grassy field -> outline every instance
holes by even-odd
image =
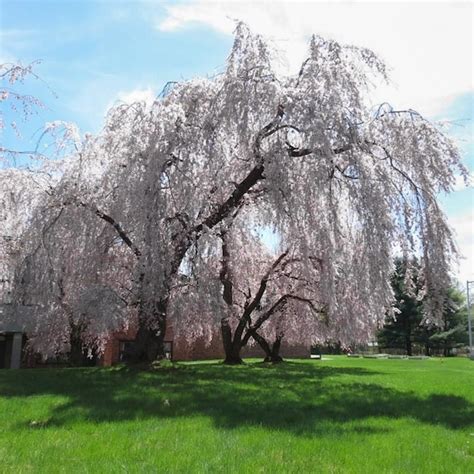
[[[0,371],[0,473],[40,472],[49,473],[167,472],[325,473],[474,473],[474,362],[465,359],[395,360],[351,359],[331,356],[329,361],[292,361],[269,367],[255,361],[240,367],[229,367],[216,363],[191,363],[152,372],[142,372],[121,368],[6,370]]]

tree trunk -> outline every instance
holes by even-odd
[[[265,353],[265,357],[264,362],[278,363],[283,361],[283,360],[279,353],[281,344],[281,340],[283,336],[278,336],[275,341],[271,348],[270,346],[264,337],[257,333],[257,331],[252,331],[252,336],[254,339],[260,346]]]
[[[240,351],[242,346],[239,342],[239,344],[232,340],[232,332],[227,318],[223,318],[221,321],[221,332],[224,350],[225,352],[225,358],[224,363],[226,364],[233,365],[242,364],[243,362],[240,355]]]
[[[224,363],[231,365],[235,365],[244,364],[240,354],[242,346],[241,342],[234,340],[230,346],[225,346],[226,353]]]
[[[257,331],[252,331],[252,335],[253,339],[257,342],[266,355],[264,361],[266,363],[267,359],[271,358],[272,352],[272,348],[271,350],[270,346],[264,337],[257,333]]]
[[[224,364],[234,365],[243,364],[243,361],[240,354],[242,347],[242,343],[240,339],[234,335],[233,341],[230,328],[227,322],[228,331],[228,335],[226,335],[226,325],[221,326],[225,353],[225,357]]]
[[[265,362],[278,363],[283,362],[283,358],[280,356],[280,352],[281,342],[283,336],[279,335],[275,340],[272,346],[270,354],[265,358]]]
[[[166,330],[168,298],[165,298],[153,304],[151,308],[141,308],[140,310],[138,330],[133,345],[132,363],[151,362],[165,358],[164,345],[164,339]]]
[[[85,365],[85,357],[82,339],[82,329],[80,325],[77,325],[70,321],[70,345],[69,360],[69,364],[74,367],[79,367]]]
[[[408,356],[412,356],[412,348],[411,335],[409,332],[406,337],[406,351]]]
[[[243,364],[243,361],[240,355],[240,349],[233,349],[235,350],[231,350],[228,354],[227,352],[224,360],[224,364],[231,365],[238,365]]]
[[[278,336],[273,344],[272,349],[272,357],[271,362],[276,363],[282,362],[284,360],[283,359],[280,354],[281,343],[283,336],[284,335],[279,335],[281,336]]]

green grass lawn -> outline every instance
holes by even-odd
[[[0,473],[41,472],[48,473],[125,472],[158,472],[333,473],[474,473],[474,362],[465,359],[391,360],[352,359],[331,356],[329,361],[292,361],[269,367],[254,361],[239,367],[224,366],[216,362],[181,364],[177,367],[147,373],[123,368],[0,370]]]

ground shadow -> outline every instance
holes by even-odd
[[[474,405],[461,396],[434,394],[424,398],[412,392],[406,392],[372,383],[369,378],[379,372],[358,368],[340,368],[288,362],[275,368],[257,364],[243,367],[229,367],[218,364],[200,364],[150,372],[141,372],[125,368],[115,369],[81,369],[6,371],[0,372],[0,397],[29,397],[41,394],[52,394],[67,397],[65,402],[52,408],[47,419],[32,425],[30,420],[26,420],[17,428],[24,429],[34,427],[63,426],[85,419],[95,422],[108,422],[118,420],[183,417],[202,415],[210,417],[218,427],[231,428],[252,425],[284,430],[303,435],[314,435],[335,421],[341,428],[348,423],[374,417],[385,417],[396,419],[409,417],[427,424],[440,424],[452,430],[474,425]],[[379,430],[366,427],[351,427],[354,431],[375,432]]]

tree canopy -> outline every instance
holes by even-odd
[[[394,301],[390,283],[394,252],[420,256],[425,321],[441,321],[444,289],[449,283],[449,265],[456,251],[446,219],[435,200],[438,192],[452,190],[456,173],[466,174],[456,147],[438,128],[413,110],[398,110],[385,103],[373,109],[368,101],[372,81],[388,76],[384,64],[372,51],[313,36],[298,75],[283,77],[274,69],[272,53],[264,39],[239,23],[225,71],[214,77],[170,84],[151,106],[141,103],[112,107],[101,134],[87,137],[51,192],[43,200],[27,239],[31,242],[17,271],[17,294],[23,294],[26,280],[34,284],[41,279],[46,259],[52,270],[46,286],[35,292],[35,306],[48,314],[61,296],[61,283],[71,278],[71,292],[104,286],[119,296],[136,320],[138,330],[135,348],[136,359],[152,360],[163,353],[163,338],[169,316],[195,311],[195,298],[206,297],[210,310],[226,309],[226,288],[217,261],[225,261],[222,235],[232,228],[232,243],[237,260],[243,255],[242,263],[264,254],[252,240],[252,231],[271,228],[278,236],[279,250],[254,272],[252,263],[240,265],[238,278],[249,297],[237,296],[245,314],[257,295],[266,270],[285,259],[298,260],[297,276],[306,282],[305,299],[311,286],[326,321],[336,328],[341,342],[368,339]],[[180,299],[180,312],[172,311],[176,293],[199,273],[209,281],[197,286],[193,298]],[[123,255],[123,270],[119,289],[99,256]],[[294,327],[305,318],[296,310]],[[113,326],[115,318],[101,315]]]

